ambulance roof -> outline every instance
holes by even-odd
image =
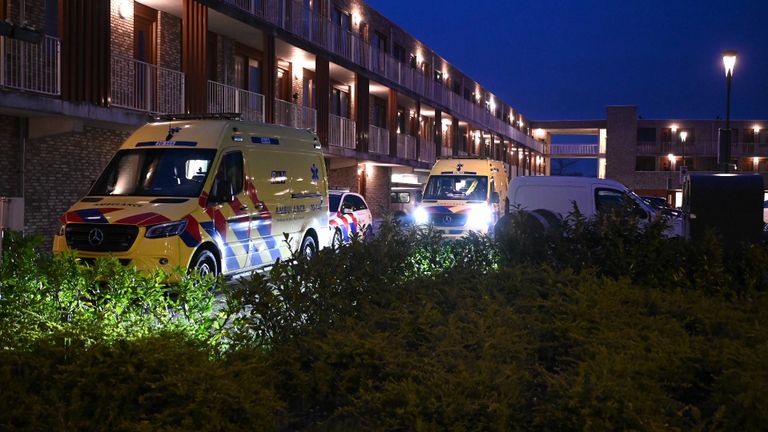
[[[437,160],[430,173],[431,175],[450,174],[454,174],[458,175],[463,174],[489,175],[491,168],[495,168],[503,172],[503,166],[500,162],[484,158],[451,158],[447,159],[441,159]]]
[[[250,144],[267,147],[277,150],[304,151],[319,151],[314,145],[320,145],[314,133],[308,130],[261,123],[227,120],[196,119],[190,120],[159,121],[146,124],[135,131],[120,148],[124,149],[158,147],[209,148],[219,149],[222,145]]]

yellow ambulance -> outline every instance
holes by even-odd
[[[318,139],[313,132],[272,125],[244,122],[227,117],[185,116],[181,115],[159,119],[140,128],[123,144],[86,196],[76,203],[61,218],[61,226],[54,240],[54,253],[74,249],[83,260],[112,256],[141,270],[163,269],[169,271],[176,268],[195,269],[204,274],[227,275],[259,268],[290,257],[292,250],[310,256],[329,242],[327,174]]]
[[[505,200],[508,188],[508,176],[506,168],[502,162],[484,158],[449,158],[436,160],[423,191],[421,204],[413,211],[414,223],[418,225],[431,225],[446,237],[455,238],[465,235],[469,231],[484,233],[491,232],[497,221],[506,211],[506,207],[500,200]]]

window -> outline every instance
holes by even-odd
[[[424,199],[457,200],[468,200],[485,201],[487,197],[488,185],[488,177],[482,176],[434,175],[429,177],[429,180],[425,188]]]
[[[243,159],[241,151],[234,151],[224,155],[222,159],[212,187],[210,197],[213,202],[229,202],[235,196],[243,191],[244,178]]]
[[[461,82],[457,80],[452,80],[452,86],[451,84],[452,90],[455,94],[460,95],[461,93]]]
[[[331,114],[341,117],[348,118],[350,117],[350,94],[347,88],[340,86],[334,86],[332,90],[331,99]]]
[[[371,96],[371,102],[370,119],[371,125],[383,128],[387,128],[387,121],[386,117],[387,111],[387,103],[383,99],[376,96]]]
[[[656,128],[638,128],[637,135],[637,141],[645,143],[656,143]]]
[[[595,200],[596,210],[599,212],[621,210],[624,200],[624,194],[622,191],[611,189],[597,189],[595,192]]]
[[[59,0],[45,0],[45,33],[52,36],[59,36],[59,13],[58,8],[59,4]],[[0,2],[0,7],[5,8],[5,2]],[[4,12],[0,12],[1,15]]]
[[[410,202],[410,198],[411,198],[410,192],[391,192],[390,199],[391,203],[396,204],[406,204]]]
[[[393,52],[394,58],[398,60],[401,63],[405,64],[406,62],[406,54],[405,49],[401,46],[395,43],[394,45]]]
[[[346,209],[354,211],[364,210],[368,208],[367,207],[363,199],[356,195],[345,195],[341,206],[342,210]]]
[[[397,114],[397,133],[407,134],[406,121],[406,112],[404,108],[400,107],[398,107]]]
[[[635,171],[656,171],[656,164],[655,162],[656,158],[652,156],[641,156],[636,158],[636,166]]]
[[[216,151],[212,149],[185,149],[152,148],[148,149],[132,149],[119,151],[91,189],[88,195],[149,196],[187,197],[198,197],[200,193]]]

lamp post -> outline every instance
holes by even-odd
[[[725,172],[728,172],[730,163],[731,149],[730,109],[731,87],[733,72],[736,61],[736,52],[731,50],[722,52],[723,63],[725,70],[727,85],[726,110],[726,123],[725,128],[719,130],[718,164],[724,165]]]
[[[683,130],[680,134],[680,137],[682,145],[682,161],[680,171],[680,182],[683,183],[688,173],[685,156],[686,156],[686,148],[685,148],[688,132]]]

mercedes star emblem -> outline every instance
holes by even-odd
[[[449,215],[447,215],[443,217],[443,222],[446,223],[451,223],[452,221],[452,217]]]
[[[93,228],[88,235],[88,241],[91,246],[98,246],[102,244],[104,240],[104,233],[98,228]]]

